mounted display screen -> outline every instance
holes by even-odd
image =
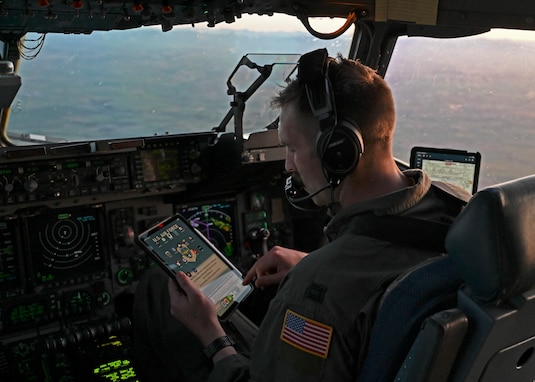
[[[16,244],[17,242],[15,234],[15,220],[0,220],[0,298],[9,297],[14,294],[18,294],[21,290],[23,286],[22,279],[22,266],[19,260],[20,256],[19,249]]]
[[[432,180],[442,181],[454,184],[463,188],[471,193],[475,193],[477,190],[481,160],[481,156],[479,152],[471,152],[459,150],[420,147],[413,147],[411,151],[410,166],[413,168],[419,168],[426,172]]]
[[[177,211],[186,218],[198,230],[217,248],[227,257],[232,257],[235,253],[235,209],[235,205],[233,201],[216,201],[198,204],[182,206],[177,206]]]
[[[179,150],[176,148],[171,149],[169,148],[160,148],[141,151],[141,158],[143,177],[144,182],[152,182],[172,179],[182,172],[180,170]]]
[[[85,208],[80,209],[55,211],[35,216],[27,220],[27,228],[28,236],[32,238],[29,243],[32,262],[33,278],[36,285],[60,285],[71,280],[89,280],[97,278],[105,272],[105,259],[103,255],[102,230],[102,212],[100,208]]]

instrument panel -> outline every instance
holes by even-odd
[[[243,272],[271,245],[283,245],[305,250],[313,249],[309,234],[301,238],[294,234],[312,221],[308,215],[291,209],[286,203],[283,186],[284,161],[279,148],[254,146],[250,151],[267,153],[251,162],[252,154],[233,139],[223,139],[212,133],[122,140],[7,148],[0,149],[0,381],[41,381],[92,380],[137,381],[132,353],[130,316],[135,288],[142,274],[155,265],[135,243],[135,237],[151,225],[177,212],[185,216]],[[260,320],[270,297],[258,291],[242,307],[252,320]],[[317,235],[319,244],[322,227],[317,226]]]
[[[66,205],[94,201],[100,201],[102,196],[129,193],[134,195],[148,191],[172,191],[200,181],[206,175],[204,159],[201,153],[215,140],[215,134],[208,133],[184,136],[157,137],[122,141],[110,141],[75,144],[31,146],[20,148],[6,148],[0,150],[0,213],[6,213],[18,209],[20,205],[37,205],[44,202],[54,201],[56,205]]]

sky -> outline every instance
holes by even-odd
[[[494,29],[485,35],[485,37],[494,38],[510,39],[517,40],[524,40],[531,41],[535,40],[535,31],[508,30],[502,29]]]
[[[285,15],[277,15],[273,16],[243,15],[241,19],[237,19],[235,23],[228,24],[224,23],[217,24],[216,28],[226,29],[247,28],[257,31],[305,31],[306,29],[296,17]],[[505,30],[507,29],[494,29],[484,35],[487,38],[523,40],[535,40],[535,31]],[[313,28],[320,32],[327,33],[332,32],[340,28],[346,19],[317,18],[309,20]]]
[[[224,22],[217,24],[215,28],[228,29],[249,29],[257,31],[267,31],[271,32],[278,31],[284,32],[293,31],[305,31],[306,29],[296,17],[292,16],[279,14],[273,16],[261,15],[249,15],[245,14],[241,19],[237,19],[234,23],[228,24]],[[335,31],[341,27],[344,23],[345,19],[318,18],[314,19],[310,19],[309,21],[312,27],[320,32],[326,33]]]

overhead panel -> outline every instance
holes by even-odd
[[[436,25],[437,21],[438,7],[439,0],[377,0],[375,10],[375,20],[377,21],[384,22],[393,20],[407,22],[413,22],[417,24],[428,25]]]

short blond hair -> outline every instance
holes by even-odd
[[[337,113],[349,116],[357,123],[361,131],[365,147],[371,148],[377,144],[382,144],[390,145],[392,140],[395,126],[395,106],[391,90],[386,81],[371,68],[357,61],[344,58],[338,54],[337,58],[330,58],[328,73]],[[274,108],[280,108],[290,102],[296,102],[299,111],[305,115],[312,115],[305,89],[298,79],[294,79],[273,98],[271,103]]]

